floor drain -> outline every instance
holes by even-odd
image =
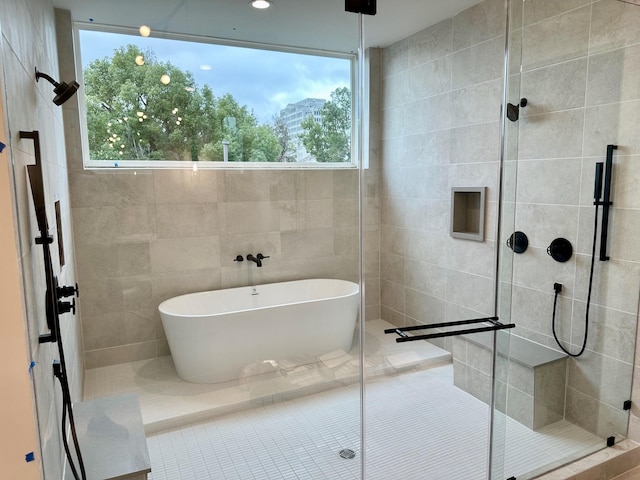
[[[344,459],[353,459],[355,456],[356,455],[354,451],[350,449],[344,449],[339,452],[340,457]]]

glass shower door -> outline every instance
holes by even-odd
[[[528,237],[528,249],[513,256],[510,315],[516,325],[511,342],[529,355],[511,356],[508,371],[506,403],[507,416],[516,421],[507,425],[503,477],[530,478],[626,438],[627,434],[637,325],[639,273],[637,252],[629,228],[637,214],[637,195],[630,195],[626,178],[637,173],[631,158],[638,153],[637,137],[629,126],[637,123],[638,90],[629,86],[640,84],[637,55],[638,36],[635,27],[640,19],[640,7],[616,0],[577,3],[510,0],[511,13],[509,103],[520,107],[518,117],[506,122],[513,136],[506,164],[512,165],[514,231],[523,231]],[[523,435],[534,431],[536,439],[525,443]],[[508,239],[509,231],[503,231],[502,243]]]
[[[486,1],[448,18],[435,20],[389,46],[368,49],[370,84],[370,110],[381,117],[371,115],[369,169],[365,174],[365,193],[379,187],[379,204],[365,201],[365,256],[367,295],[364,350],[365,378],[365,479],[390,479],[489,478],[489,472],[501,467],[488,460],[502,457],[497,450],[504,447],[505,423],[498,418],[497,407],[504,408],[505,389],[492,381],[504,372],[499,358],[494,355],[493,332],[459,334],[459,330],[492,329],[496,320],[478,321],[495,317],[498,287],[497,254],[500,195],[500,133],[506,13],[502,2]],[[498,349],[508,350],[508,328],[498,333]],[[379,209],[379,223],[374,223],[366,212]],[[506,286],[511,280],[499,277]]]

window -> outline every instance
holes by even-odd
[[[283,168],[352,167],[352,99],[353,57],[305,51],[286,51],[265,46],[214,43],[213,39],[193,38],[142,37],[132,30],[104,31],[93,25],[81,25],[78,29],[87,120],[88,167],[178,167],[193,166],[227,168],[255,166]]]

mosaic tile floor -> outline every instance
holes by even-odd
[[[231,385],[199,385],[183,382],[176,376],[170,357],[87,371],[86,398],[136,390],[140,396],[152,465],[151,480],[274,480],[287,479],[326,480],[359,479],[362,456],[360,441],[360,393],[354,363],[357,353],[328,355],[320,364]],[[487,451],[488,406],[453,385],[450,358],[447,353],[425,342],[409,351],[386,336],[376,333],[367,339],[366,436],[365,476],[367,480],[397,480],[482,479],[486,468]],[[534,432],[514,421],[500,417],[503,445],[507,445],[499,478],[531,478],[527,473],[566,458],[580,456],[604,446],[602,440],[567,422],[562,421]],[[338,452],[345,447],[354,450],[357,456],[350,460],[341,458]],[[383,322],[373,328],[367,330],[379,332],[386,326]]]

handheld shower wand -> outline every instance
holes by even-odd
[[[607,151],[606,162],[597,162],[595,166],[594,193],[594,202],[595,209],[593,239],[591,255],[591,261],[585,317],[585,324],[583,342],[581,348],[577,353],[573,353],[563,346],[558,337],[556,331],[556,310],[558,297],[562,289],[562,284],[558,283],[554,284],[555,295],[554,300],[552,318],[552,332],[556,342],[563,352],[572,357],[579,357],[585,352],[588,336],[589,318],[596,254],[596,249],[598,225],[598,207],[603,206],[603,215],[601,229],[600,253],[599,260],[606,261],[611,258],[606,254],[609,209],[612,204],[610,198],[611,190],[613,155],[613,151],[618,148],[617,145],[607,145]],[[604,197],[603,194],[603,185],[604,187]]]

